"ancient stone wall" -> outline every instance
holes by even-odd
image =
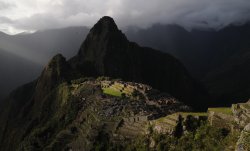
[[[235,118],[231,115],[229,115],[213,111],[208,111],[208,120],[210,124],[210,125],[220,128],[227,128],[225,129],[231,130],[233,125],[234,119]]]

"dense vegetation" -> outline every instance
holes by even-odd
[[[100,144],[96,144],[96,150],[107,150],[114,151],[118,150],[137,151],[155,151],[153,150],[162,151],[217,151],[226,150],[230,151],[235,149],[235,146],[239,136],[239,133],[237,132],[232,133],[224,129],[220,129],[215,127],[213,127],[206,123],[204,123],[196,129],[192,131],[187,132],[180,136],[172,136],[172,135],[152,133],[144,137],[139,137],[134,141],[128,142],[124,144],[104,144],[105,142],[100,142]]]

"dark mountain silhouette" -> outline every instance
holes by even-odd
[[[191,78],[186,70],[179,61],[170,55],[162,52],[151,49],[152,48],[141,47],[135,43],[128,41],[126,37],[117,27],[113,19],[108,17],[103,17],[91,30],[81,47],[77,55],[70,60],[70,64],[78,71],[87,76],[108,76],[116,78],[121,78],[128,81],[134,81],[148,84],[158,89],[169,93],[180,100],[192,106],[201,108],[206,106],[207,103],[205,99],[205,92],[197,82]],[[203,100],[204,105],[197,105],[200,100]]]
[[[152,47],[171,54],[178,58],[187,68],[191,74],[205,84],[214,98],[218,102],[214,102],[215,105],[229,104],[241,100],[245,100],[250,94],[249,90],[250,86],[248,81],[250,74],[248,69],[249,59],[250,28],[249,24],[236,26],[232,25],[218,31],[210,30],[194,30],[190,32],[179,26],[175,25],[155,25],[148,29],[140,30],[141,29],[127,31],[128,38],[137,42],[140,44]]]
[[[177,25],[161,25],[157,24],[147,29],[133,28],[126,30],[126,36],[133,41],[137,42],[141,45],[150,47],[170,54],[174,56],[183,63],[193,77],[201,81],[209,89],[210,93],[217,102],[214,102],[215,106],[218,102],[218,105],[226,103],[231,103],[238,100],[246,98],[249,94],[248,90],[247,79],[242,80],[242,77],[248,77],[247,64],[247,56],[249,45],[249,25],[229,26],[218,31],[210,30],[198,30],[188,31]],[[0,57],[1,63],[0,71],[4,71],[2,76],[4,80],[0,80],[2,89],[0,96],[3,96],[19,85],[37,77],[42,69],[41,66],[45,64],[55,53],[60,53],[69,58],[75,54],[80,46],[83,39],[86,37],[88,29],[81,27],[71,27],[63,29],[54,29],[41,31],[31,34],[25,34],[10,36],[3,33],[0,34],[1,53]],[[4,57],[8,51],[8,58]],[[20,59],[27,63],[20,63]],[[16,67],[21,70],[16,70]],[[9,61],[2,61],[7,59]],[[235,87],[238,87],[236,91]]]
[[[134,28],[126,30],[126,34],[129,39],[138,43],[141,45],[151,47],[161,51],[166,52],[174,56],[181,61],[191,74],[194,77],[203,82],[209,90],[213,97],[221,103],[230,103],[239,99],[244,99],[250,94],[245,90],[249,88],[246,83],[247,79],[242,80],[242,76],[248,77],[248,72],[246,68],[247,64],[247,57],[241,60],[241,56],[247,56],[249,39],[249,24],[234,26],[232,25],[218,31],[210,30],[198,30],[188,31],[177,25],[161,25],[157,24],[147,29]],[[57,29],[41,31],[31,34],[23,34],[12,36],[7,35],[3,33],[0,34],[1,53],[8,53],[8,70],[6,64],[2,63],[0,71],[3,71],[4,80],[0,80],[2,89],[0,96],[5,96],[12,89],[25,82],[38,76],[41,69],[41,65],[43,65],[56,53],[61,53],[69,58],[75,54],[80,46],[83,39],[86,37],[88,29],[81,27],[72,27],[64,29]],[[26,64],[15,61],[20,59],[25,60]],[[0,60],[6,60],[4,58],[5,54],[0,55]],[[25,72],[16,71],[15,73],[16,67]],[[28,75],[30,70],[34,71],[32,75]],[[224,87],[225,83],[231,83],[231,85]],[[235,86],[239,87],[237,90],[233,90]],[[224,67],[228,68],[224,72]],[[233,66],[241,67],[241,71],[239,68]],[[13,58],[19,57],[19,59],[15,59]],[[237,68],[237,72],[233,71]],[[9,80],[5,80],[9,76]]]
[[[163,25],[157,24],[147,29],[142,29],[132,30],[128,29],[126,33],[129,39],[137,42],[142,45],[148,46],[162,51],[171,54],[176,57],[185,65],[192,75],[199,79],[205,75],[209,70],[212,60],[210,59],[214,57],[215,48],[214,48],[218,38],[215,34],[218,32],[210,30],[205,31],[203,30],[195,30],[190,32],[180,26],[176,25]]]

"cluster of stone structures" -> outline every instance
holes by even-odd
[[[135,91],[145,97],[136,101],[128,101],[124,100],[117,104],[124,103],[124,107],[129,108],[133,111],[133,114],[123,118],[118,125],[117,130],[113,135],[132,137],[145,134],[149,132],[148,128],[151,127],[153,131],[160,133],[169,134],[173,134],[178,124],[182,124],[183,132],[186,132],[187,128],[184,123],[191,122],[190,125],[193,122],[199,122],[207,120],[213,126],[226,129],[232,132],[237,131],[242,132],[236,148],[237,151],[244,151],[249,149],[250,134],[250,102],[244,103],[233,104],[231,108],[209,108],[207,112],[202,113],[198,113],[186,112],[189,110],[184,105],[180,105],[180,103],[172,97],[167,94],[161,93],[153,89],[149,86],[142,84],[130,82],[116,81],[101,81],[101,88],[103,89],[107,88],[115,90],[125,94],[128,97],[133,97]],[[109,110],[116,107],[115,103],[110,103],[113,105],[109,106],[107,102],[106,105]],[[177,112],[182,110],[182,107],[185,112]]]
[[[147,134],[149,126],[152,125],[152,121],[161,117],[165,117],[166,115],[170,115],[178,111],[188,111],[189,109],[188,107],[169,95],[156,90],[151,87],[147,85],[132,82],[116,81],[111,81],[105,80],[107,81],[101,81],[101,87],[103,91],[106,89],[117,91],[125,94],[129,99],[124,98],[119,101],[111,101],[109,97],[109,99],[105,99],[106,101],[103,109],[104,111],[108,109],[110,110],[117,111],[115,108],[122,107],[122,110],[129,109],[131,113],[127,116],[123,117],[116,131],[115,136],[125,136],[129,138],[137,136],[141,134]],[[168,125],[167,129],[171,128],[173,130],[175,124],[176,124],[177,120],[175,121],[170,121],[171,125]],[[112,112],[113,115],[116,112]],[[121,135],[125,133],[127,135]]]

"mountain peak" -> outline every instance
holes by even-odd
[[[87,37],[80,49],[78,55],[80,56],[81,60],[90,61],[100,60],[106,55],[107,51],[112,52],[117,51],[121,51],[122,49],[121,48],[127,47],[128,41],[125,35],[126,34],[123,34],[121,30],[119,30],[113,18],[106,16],[104,16],[98,21],[90,31],[90,32]]]
[[[100,33],[103,32],[108,31],[113,32],[118,30],[118,28],[113,18],[112,18],[108,16],[105,16],[101,18],[94,26],[91,30],[91,31]]]
[[[56,54],[58,55],[54,56],[45,68],[42,73],[40,77],[39,78],[37,86],[39,89],[40,90],[49,90],[53,88],[57,83],[62,81],[63,80],[67,78],[68,73],[70,70],[70,68],[64,56],[60,54]]]
[[[49,63],[48,66],[51,66],[66,62],[66,61],[65,57],[61,54],[58,54],[54,56]]]

